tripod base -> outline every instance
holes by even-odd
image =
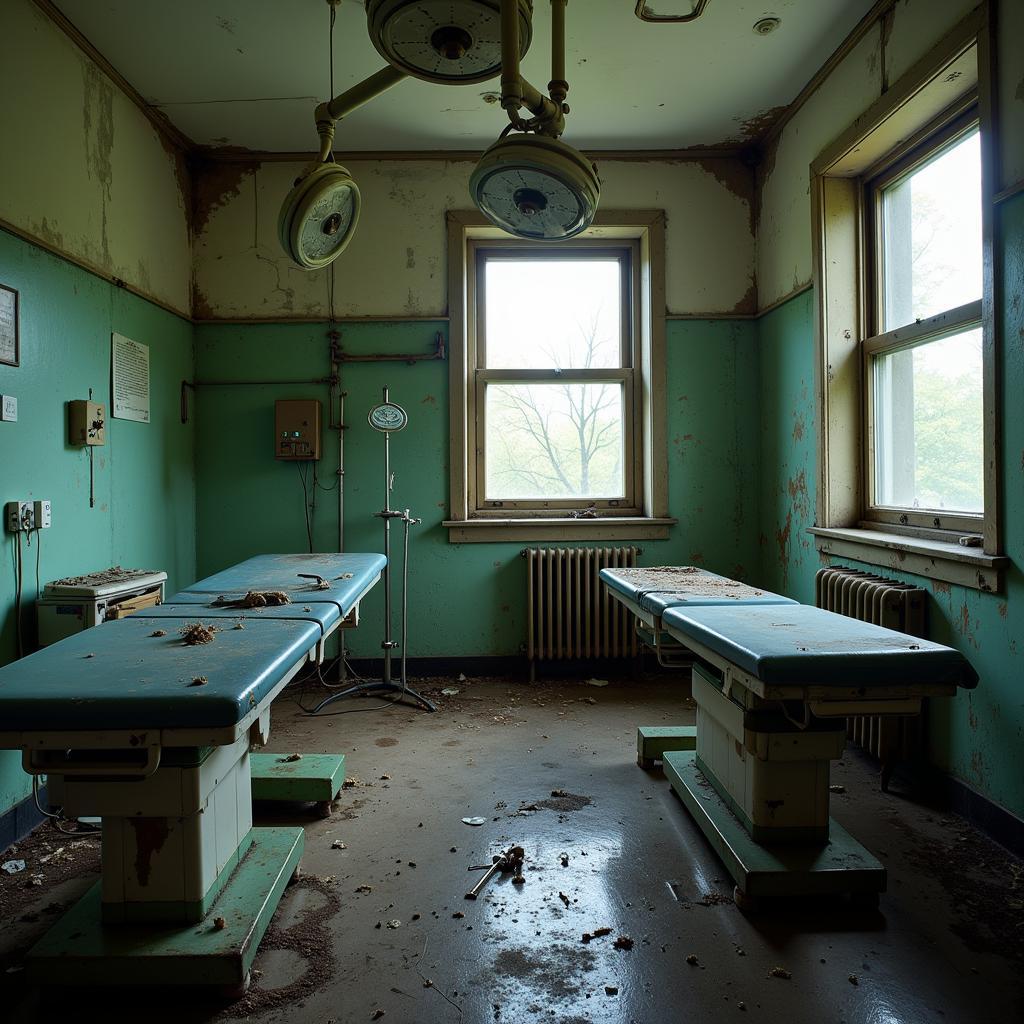
[[[315,715],[332,703],[341,699],[362,694],[371,695],[394,693],[398,693],[410,698],[427,712],[433,712],[437,710],[435,705],[416,691],[409,687],[386,681],[369,681],[354,685],[342,691],[328,696],[308,713]]]

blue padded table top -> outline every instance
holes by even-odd
[[[798,603],[792,599],[766,591],[756,591],[750,596],[704,596],[696,594],[651,592],[643,594],[638,601],[641,608],[656,615],[662,616],[670,608],[677,607],[700,606],[733,605],[740,604],[744,606],[757,605],[785,605]]]
[[[951,648],[811,606],[794,604],[774,606],[713,606],[667,609],[662,625],[676,640],[697,642],[765,683],[867,688],[923,684],[975,686],[978,678],[963,655]]]
[[[183,619],[213,621],[223,629],[231,628],[240,621],[246,629],[250,620],[302,620],[316,623],[320,629],[320,635],[325,636],[343,619],[338,602],[299,598],[296,602],[284,605],[253,608],[243,608],[211,604],[211,600],[217,600],[210,594],[186,594],[173,595],[166,603],[134,613],[133,617],[139,619]]]
[[[172,598],[174,603],[208,603],[220,596],[230,599],[239,597],[252,590],[278,590],[287,593],[293,602],[309,603],[309,599],[334,602],[343,617],[350,612],[363,592],[376,581],[386,564],[385,556],[375,553],[317,553],[313,554],[270,554],[258,555],[197,582]],[[327,590],[317,589],[316,581],[297,577],[299,573],[320,575],[331,585]]]
[[[648,611],[660,611],[676,605],[755,604],[775,604],[794,603],[788,598],[691,566],[660,566],[656,567],[602,569],[599,576],[611,589],[632,600]]]
[[[0,668],[0,728],[4,731],[61,731],[65,730],[211,728],[233,727],[261,703],[320,639],[320,629],[316,622],[301,620],[247,621],[244,630],[222,628],[210,643],[192,646],[184,644],[178,629],[186,624],[210,619],[193,615],[183,620],[129,617],[89,629]],[[152,637],[155,628],[166,629],[164,637]],[[189,685],[203,675],[208,681],[202,685]]]

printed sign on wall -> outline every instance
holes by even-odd
[[[113,417],[149,423],[150,419],[150,370],[149,347],[113,332],[112,337],[112,379]]]
[[[20,357],[19,346],[18,319],[18,292],[0,284],[0,364],[18,366]]]

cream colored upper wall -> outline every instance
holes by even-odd
[[[187,316],[190,311],[191,254],[186,199],[179,184],[175,158],[144,114],[29,0],[3,0],[0,9],[0,127],[0,219],[23,234],[38,240],[109,277],[115,277]]]
[[[473,166],[469,161],[345,161],[360,187],[363,203],[360,223],[349,249],[336,261],[336,316],[439,316],[447,311],[446,248],[446,210],[472,208],[467,182]],[[665,209],[667,214],[668,311],[683,313],[753,311],[754,244],[751,220],[752,174],[732,159],[702,162],[601,162],[602,209]],[[327,271],[307,272],[293,267],[284,255],[277,237],[278,208],[302,165],[269,161],[258,166],[216,165],[197,181],[202,210],[194,244],[197,318],[322,317],[326,312]]]
[[[788,123],[760,169],[761,202],[757,238],[758,303],[762,309],[810,281],[812,269],[810,163],[883,93],[882,26],[876,24],[843,60]],[[1018,42],[1024,37],[1024,4],[1019,0],[1002,0],[997,8],[999,30],[998,91],[1002,188],[1024,177],[1024,63]],[[894,5],[892,27],[884,46],[886,78],[892,84],[977,5],[969,0],[900,0]]]

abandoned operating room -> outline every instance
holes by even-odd
[[[1024,26],[1021,0],[0,0],[0,1021],[85,1020],[617,1024],[734,1020],[892,1024],[1004,1022],[1024,1015]]]

